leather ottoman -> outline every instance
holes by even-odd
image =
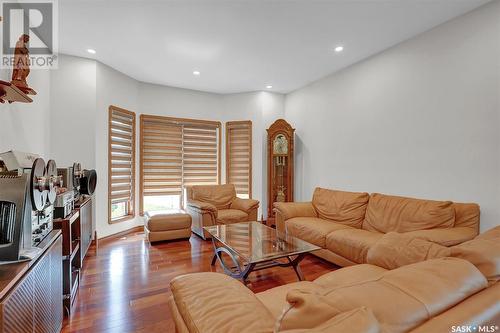
[[[146,213],[145,215],[146,219],[144,228],[147,239],[151,242],[154,242],[166,240],[183,239],[191,237],[191,216],[182,211],[173,213],[159,214]]]

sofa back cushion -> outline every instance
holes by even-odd
[[[382,332],[407,332],[433,317],[452,307],[477,292],[487,287],[487,282],[483,275],[470,263],[464,260],[455,258],[439,258],[405,266],[385,272],[381,277],[375,277],[371,280],[336,287],[324,293],[329,303],[335,304],[340,311],[347,311],[363,306],[371,309],[380,325]]]
[[[472,203],[455,203],[453,204],[455,211],[455,227],[468,227],[474,229],[477,233],[479,232],[480,214],[480,208],[478,204]]]
[[[323,296],[318,294],[310,295],[301,295],[302,290],[293,290],[288,293],[287,298],[289,304],[276,323],[275,332],[284,333],[329,333],[336,332],[365,333],[376,333],[380,332],[380,326],[373,313],[370,309],[363,307],[340,313],[335,313],[331,311],[333,305],[328,303]],[[303,301],[302,297],[310,298],[310,304],[303,306]],[[291,294],[296,294],[295,299],[291,304],[289,299]]]
[[[464,259],[475,265],[487,279],[490,284],[500,281],[500,225],[482,234],[474,239],[455,246],[451,247],[451,256]]]
[[[207,202],[212,204],[218,209],[229,209],[230,206],[233,200],[236,196],[236,192],[233,184],[225,184],[223,185],[202,185],[192,186],[190,189],[191,195],[191,199],[196,200],[203,202]]]
[[[450,248],[405,234],[390,232],[381,237],[374,245],[368,249],[366,261],[367,263],[391,270],[403,266],[431,259],[446,257],[450,256],[451,252]]]
[[[362,228],[366,230],[386,233],[391,231],[400,232],[406,232],[438,228],[452,228],[455,223],[455,210],[451,201],[436,201],[394,196],[375,193],[370,196]]]
[[[352,192],[331,190],[318,187],[315,190],[313,196],[312,203],[320,218],[330,220],[337,223],[359,228],[361,227],[364,218],[369,197],[369,193],[357,192]]]

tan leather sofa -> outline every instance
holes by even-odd
[[[204,239],[210,238],[209,234],[204,231],[202,227],[220,224],[227,224],[251,221],[257,221],[257,213],[259,205],[259,201],[251,199],[242,199],[237,197],[234,185],[229,184],[223,185],[211,185],[189,186],[185,187],[186,205],[186,212],[192,216],[192,231]]]
[[[180,276],[171,281],[172,296],[169,303],[178,332],[241,332],[285,332],[294,333],[307,332],[354,333],[383,332],[388,333],[411,332],[420,333],[453,331],[453,327],[491,326],[500,325],[500,283],[488,284],[486,277],[472,263],[463,259],[446,257],[407,265],[390,271],[374,265],[364,264],[339,269],[326,274],[311,282],[305,281],[288,284],[255,294],[238,281],[220,273],[197,273]]]
[[[385,234],[389,232],[395,232],[402,233],[433,242],[446,246],[452,246],[474,238],[478,234],[480,213],[479,206],[473,203],[456,203],[449,201],[436,201],[393,196],[376,193],[372,194],[357,192],[338,191],[320,188],[316,188],[311,202],[274,203],[274,208],[276,215],[276,225],[278,230],[287,232],[299,238],[323,248],[314,254],[338,265],[343,266],[366,263],[366,256],[370,247]]]

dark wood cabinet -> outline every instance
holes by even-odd
[[[76,297],[80,282],[80,276],[83,265],[83,261],[91,244],[94,227],[93,221],[92,202],[91,197],[86,196],[76,202],[75,209],[70,215],[63,219],[58,219],[54,220],[54,228],[62,230],[63,242],[62,251],[63,255],[62,260],[63,288],[62,292],[63,296],[63,303],[67,314],[71,314],[72,305]]]
[[[3,278],[0,283],[2,298],[0,304],[0,333],[30,333],[34,332],[41,333],[51,333],[60,332],[63,318],[62,295],[62,267],[61,263],[62,255],[62,239],[60,231],[54,231],[47,236],[41,245],[45,247],[39,257],[29,262],[7,265],[1,268],[0,274]]]

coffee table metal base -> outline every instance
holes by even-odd
[[[255,271],[261,270],[274,267],[292,267],[300,281],[304,280],[302,273],[299,266],[300,261],[305,257],[304,253],[293,256],[285,256],[279,259],[284,259],[287,261],[281,261],[277,259],[274,259],[257,263],[247,263],[241,262],[235,254],[227,248],[223,246],[218,246],[216,240],[212,237],[212,242],[214,249],[214,255],[211,262],[212,267],[218,261],[226,274],[234,278],[239,279],[245,282],[249,274]],[[223,258],[223,254],[225,254],[232,260],[232,265],[227,265]]]

